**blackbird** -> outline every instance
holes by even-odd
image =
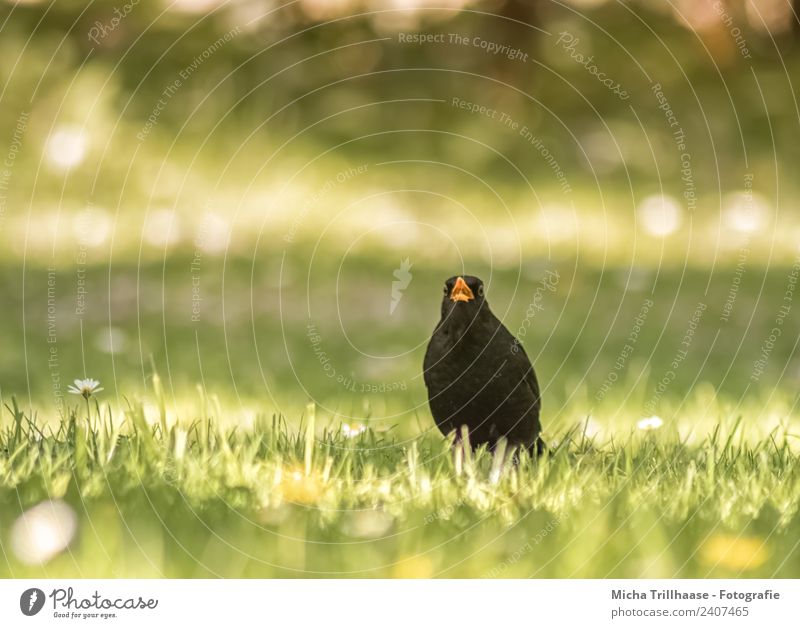
[[[476,447],[485,443],[492,449],[501,437],[505,437],[510,447],[523,447],[539,454],[543,450],[539,417],[541,408],[539,385],[531,363],[520,343],[491,311],[485,298],[483,282],[475,276],[456,276],[446,280],[441,308],[441,319],[434,329],[424,360],[424,376],[432,416],[443,435],[454,431],[459,439],[462,426],[466,426],[471,444]]]

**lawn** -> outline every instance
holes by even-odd
[[[63,422],[46,427],[11,404],[5,415],[0,443],[0,525],[5,559],[0,574],[17,577],[326,577],[478,577],[798,577],[800,468],[786,425],[756,437],[744,420],[724,417],[710,432],[685,432],[673,425],[645,424],[613,432],[597,431],[591,420],[548,430],[551,451],[538,460],[523,455],[517,464],[497,452],[456,450],[436,433],[402,439],[389,430],[346,424],[308,405],[298,428],[275,416],[258,415],[249,425],[223,428],[212,400],[198,397],[192,419],[172,425],[166,410],[151,422],[142,406],[134,404],[119,417],[101,403],[78,404]],[[708,414],[724,411],[712,399]],[[52,546],[72,539],[63,553]],[[21,521],[14,525],[22,511],[37,504]]]
[[[599,577],[798,576],[800,482],[795,345],[790,332],[772,348],[758,377],[755,366],[793,268],[748,266],[731,306],[732,266],[723,264],[712,277],[708,267],[586,267],[568,259],[528,261],[521,279],[516,271],[482,270],[478,259],[469,263],[492,280],[487,298],[531,354],[544,387],[544,433],[551,451],[539,460],[523,457],[517,466],[490,451],[454,452],[432,423],[419,375],[425,342],[437,317],[441,286],[437,264],[421,260],[397,310],[389,314],[393,257],[356,258],[337,292],[336,269],[324,264],[310,279],[311,317],[303,283],[280,283],[275,275],[304,277],[308,255],[262,260],[257,269],[247,260],[206,261],[202,321],[192,322],[189,267],[178,259],[159,264],[86,266],[87,309],[78,326],[72,311],[74,295],[59,292],[58,365],[47,368],[47,269],[32,265],[5,274],[5,293],[21,296],[20,276],[30,286],[3,332],[9,342],[26,336],[27,369],[19,370],[19,354],[0,357],[4,379],[0,450],[0,536],[3,576],[28,577],[306,577],[310,576]],[[89,403],[65,390],[66,383],[85,373],[105,387]],[[73,287],[73,268],[55,273],[55,285]],[[558,270],[558,284],[543,288],[542,278]],[[325,353],[342,381],[332,378],[319,352]]]

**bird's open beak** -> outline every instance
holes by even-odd
[[[469,301],[474,299],[474,294],[462,277],[458,277],[450,294],[451,301]]]

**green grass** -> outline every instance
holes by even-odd
[[[256,266],[242,257],[208,258],[203,269],[203,313],[201,323],[191,321],[190,253],[183,251],[160,263],[89,264],[85,272],[89,306],[80,321],[74,315],[75,270],[65,262],[56,270],[57,343],[49,343],[47,271],[41,264],[5,265],[0,284],[8,299],[8,323],[0,328],[0,341],[13,349],[0,355],[0,447],[0,577],[309,577],[313,576],[552,577],[800,577],[800,493],[797,338],[787,331],[773,347],[763,375],[753,382],[753,368],[783,300],[791,265],[749,262],[728,321],[721,320],[733,279],[730,263],[711,269],[665,262],[662,266],[582,266],[572,258],[526,259],[521,271],[493,269],[472,258],[469,269],[492,280],[489,296],[493,309],[517,334],[545,269],[556,268],[562,276],[556,292],[547,292],[523,341],[543,384],[545,437],[553,446],[549,456],[511,466],[483,450],[456,463],[449,442],[436,431],[428,412],[420,372],[425,343],[436,320],[443,264],[422,258],[414,266],[414,279],[394,315],[387,315],[393,271],[403,252],[348,257],[339,282],[330,252],[308,280],[308,251],[299,248],[290,256],[265,255]],[[43,564],[21,563],[13,532],[22,513],[49,499],[64,500],[78,517],[76,535],[69,547]],[[313,323],[337,371],[359,383],[405,382],[407,389],[385,392],[353,390],[330,379],[316,356],[308,323]],[[88,413],[82,399],[67,395],[63,417],[57,411],[53,374],[58,374],[60,395],[73,376],[94,376],[106,387]],[[626,362],[615,371],[645,301],[654,302]],[[99,342],[112,326],[128,341],[113,354]],[[683,343],[699,302],[707,305],[686,354]],[[643,433],[636,421],[654,412],[665,419],[661,429]],[[365,423],[367,431],[351,439],[342,434],[341,424]],[[309,430],[308,398],[316,400],[313,429]],[[59,351],[56,369],[46,363],[52,345]],[[658,386],[669,370],[676,377],[663,391]],[[607,390],[602,387],[612,370],[619,376]],[[153,370],[164,376],[154,388]]]
[[[712,407],[698,429],[685,435],[669,420],[659,431],[637,431],[620,418],[599,435],[590,438],[587,421],[549,426],[550,452],[538,461],[523,454],[517,465],[487,451],[453,453],[450,442],[433,431],[407,438],[398,429],[370,428],[352,439],[342,434],[340,419],[308,406],[298,422],[260,415],[245,428],[232,413],[222,420],[213,401],[201,396],[194,401],[197,413],[175,421],[156,389],[154,417],[136,402],[121,411],[92,401],[89,420],[86,405],[77,404],[61,422],[46,423],[8,403],[0,432],[0,577],[322,577],[326,576],[555,577],[800,577],[800,474],[796,424],[786,423],[766,434],[743,420],[710,420],[722,407]],[[21,512],[47,499],[63,499],[78,514],[77,536],[65,551],[43,565],[21,564],[9,531]]]
[[[86,267],[87,305],[84,315],[75,316],[75,267],[58,264],[55,276],[55,343],[48,333],[48,271],[32,262],[26,267],[7,263],[0,272],[0,290],[7,298],[7,316],[0,328],[0,345],[13,348],[0,353],[0,394],[25,396],[27,403],[48,416],[54,409],[54,386],[62,393],[67,383],[84,374],[102,379],[107,398],[141,395],[153,361],[171,393],[181,398],[202,382],[210,392],[229,397],[232,404],[244,403],[255,411],[294,414],[310,397],[327,407],[353,407],[357,416],[364,402],[387,414],[426,405],[425,391],[420,375],[426,343],[438,318],[442,280],[460,265],[422,259],[414,263],[414,277],[394,314],[389,315],[392,275],[404,252],[349,257],[337,280],[338,258],[329,257],[314,266],[310,280],[306,249],[284,259],[274,254],[259,259],[257,264],[240,257],[206,260],[202,273],[202,314],[200,322],[191,321],[191,255],[169,257],[163,264],[93,264]],[[654,302],[612,391],[632,416],[656,395],[656,387],[680,351],[692,315],[700,301],[708,306],[663,401],[677,404],[701,382],[709,382],[719,394],[735,401],[756,395],[775,404],[774,390],[792,405],[800,382],[800,352],[787,331],[773,347],[762,378],[752,381],[753,367],[781,306],[790,266],[748,264],[728,321],[720,321],[734,278],[732,268],[721,266],[712,271],[665,264],[662,268],[610,266],[601,269],[580,265],[573,257],[548,261],[536,257],[517,269],[498,270],[481,261],[468,260],[469,271],[492,281],[487,293],[492,309],[513,333],[519,334],[546,269],[555,268],[562,277],[555,291],[543,293],[523,342],[543,383],[547,415],[559,414],[567,402],[584,399],[579,413],[588,413],[623,351],[646,300]],[[318,359],[307,328],[313,324],[336,371],[360,384],[403,383],[405,388],[390,395],[354,393],[330,378]],[[110,327],[122,336],[112,354],[107,347]],[[58,360],[54,369],[46,361],[55,347]]]

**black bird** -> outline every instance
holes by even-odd
[[[432,415],[441,432],[446,435],[454,431],[459,439],[462,426],[466,426],[472,447],[486,443],[492,448],[501,437],[505,437],[510,447],[525,447],[540,454],[543,449],[539,417],[541,404],[539,386],[531,363],[520,343],[491,311],[485,298],[483,282],[479,278],[471,276],[456,276],[446,280],[441,308],[441,319],[434,330],[424,358],[424,376]]]

